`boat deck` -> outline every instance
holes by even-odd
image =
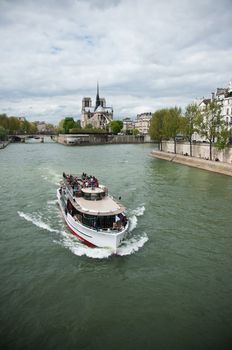
[[[122,205],[118,203],[109,196],[107,196],[103,199],[95,201],[87,200],[82,197],[76,197],[75,200],[74,204],[77,204],[77,209],[82,212],[88,214],[94,214],[99,216],[108,215],[115,215],[125,211],[125,209]]]

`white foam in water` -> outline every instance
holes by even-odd
[[[33,223],[36,226],[49,231],[58,233],[61,232],[55,229],[52,229],[49,225],[42,221],[41,217],[37,214],[26,214],[22,212],[18,211],[18,215],[28,221]]]
[[[145,208],[146,207],[143,206],[139,207],[131,211],[131,213],[135,215],[136,216],[142,216],[144,214]]]
[[[78,256],[86,256],[90,258],[98,259],[102,259],[110,257],[113,253],[112,254],[112,250],[105,248],[92,248],[84,244],[74,237],[70,235],[64,231],[62,233],[63,238],[62,242],[53,241],[56,243],[61,244],[66,248],[67,248],[74,254]],[[148,240],[146,233],[142,233],[144,234],[141,236],[134,237],[124,241],[121,247],[119,247],[117,251],[117,255],[122,256],[130,255],[136,252],[143,247]]]
[[[99,259],[104,259],[109,257],[113,254],[111,249],[103,248],[92,248],[83,243],[76,237],[65,230],[58,230],[54,229],[49,225],[42,220],[41,216],[37,213],[32,214],[28,214],[18,211],[18,215],[28,221],[39,227],[48,231],[57,233],[61,235],[62,239],[58,241],[54,240],[54,242],[59,244],[68,249],[74,254],[78,256],[86,256],[90,258]],[[117,251],[117,255],[121,256],[130,255],[136,252],[143,247],[148,240],[147,234],[143,233],[142,235],[137,235],[124,240],[122,246],[119,247]],[[146,208],[143,206],[131,211],[132,215],[129,219],[130,223],[130,227],[129,232],[133,231],[136,227],[138,222],[137,216],[142,216]],[[52,206],[56,204],[57,200],[47,201],[47,204]],[[60,222],[62,228],[62,224],[63,220],[61,218]],[[60,219],[61,217],[59,213],[59,215]]]
[[[129,218],[129,232],[131,232],[136,228],[138,220],[136,216],[134,214],[133,216]]]
[[[76,237],[64,231],[61,232],[63,238],[62,242],[54,242],[61,244],[66,248],[76,255],[81,256],[86,256],[90,258],[100,259],[109,258],[112,254],[112,250],[105,248],[92,248],[79,241]],[[130,255],[136,252],[143,247],[146,242],[148,241],[148,237],[146,233],[141,234],[143,235],[138,235],[124,240],[122,246],[119,247],[117,251],[117,255],[121,256]],[[136,228],[138,220],[136,216],[142,216],[146,208],[143,206],[131,211],[135,214],[129,218],[130,222],[130,227],[129,232],[133,231]]]
[[[63,238],[62,242],[58,242],[59,244],[62,243],[62,245],[76,255],[81,256],[86,256],[92,258],[96,258],[100,259],[107,258],[112,255],[112,251],[110,249],[104,248],[92,248],[86,245],[80,241],[75,236],[68,233],[64,231],[61,232]]]
[[[138,221],[137,217],[143,215],[145,211],[145,207],[143,206],[137,208],[133,210],[131,210],[131,212],[132,216],[130,217],[129,218],[130,224],[129,228],[129,232],[131,232],[136,228]]]
[[[144,246],[144,245],[148,240],[147,234],[145,233],[143,233],[143,235],[139,237],[134,237],[124,241],[122,245],[122,246],[119,247],[117,251],[117,255],[123,256],[126,255],[130,255],[136,252],[142,247]]]

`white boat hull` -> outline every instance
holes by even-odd
[[[110,230],[106,231],[100,230],[95,230],[85,226],[76,221],[68,212],[66,213],[61,201],[61,196],[59,190],[57,190],[57,195],[58,201],[62,214],[67,225],[70,231],[82,241],[88,245],[94,247],[100,247],[109,248],[113,251],[111,252],[117,254],[117,249],[120,245],[124,238],[128,229],[129,224],[128,222],[124,229],[120,231]]]

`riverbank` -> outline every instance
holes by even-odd
[[[4,149],[10,142],[11,141],[4,141],[0,142],[0,149]]]
[[[230,164],[219,162],[202,159],[194,157],[186,156],[178,154],[171,153],[160,151],[154,150],[149,154],[153,157],[185,165],[198,168],[205,170],[222,174],[230,176],[232,176],[232,164]]]

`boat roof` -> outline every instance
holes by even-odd
[[[125,211],[125,207],[123,206],[119,203],[115,201],[112,197],[108,196],[106,196],[106,197],[100,200],[93,201],[91,200],[86,200],[85,198],[81,197],[77,197],[73,198],[73,204],[76,208],[80,212],[92,215],[101,216],[116,215]]]
[[[93,176],[89,176],[84,173],[81,176],[77,175],[67,175],[64,172],[63,175],[64,180],[60,184],[67,187],[71,195],[70,199],[74,207],[80,212],[92,215],[99,216],[103,216],[116,215],[124,212],[126,209],[112,197],[108,195],[108,189],[104,185],[100,184],[97,179]],[[105,196],[98,200],[90,200],[85,198],[85,196],[74,196],[71,189],[75,185],[81,187],[81,192],[84,194],[98,194],[105,193]]]
[[[88,188],[82,188],[82,192],[85,193],[95,194],[99,193],[103,193],[104,191],[105,190],[101,187],[94,187],[93,189],[90,187],[86,187]]]

